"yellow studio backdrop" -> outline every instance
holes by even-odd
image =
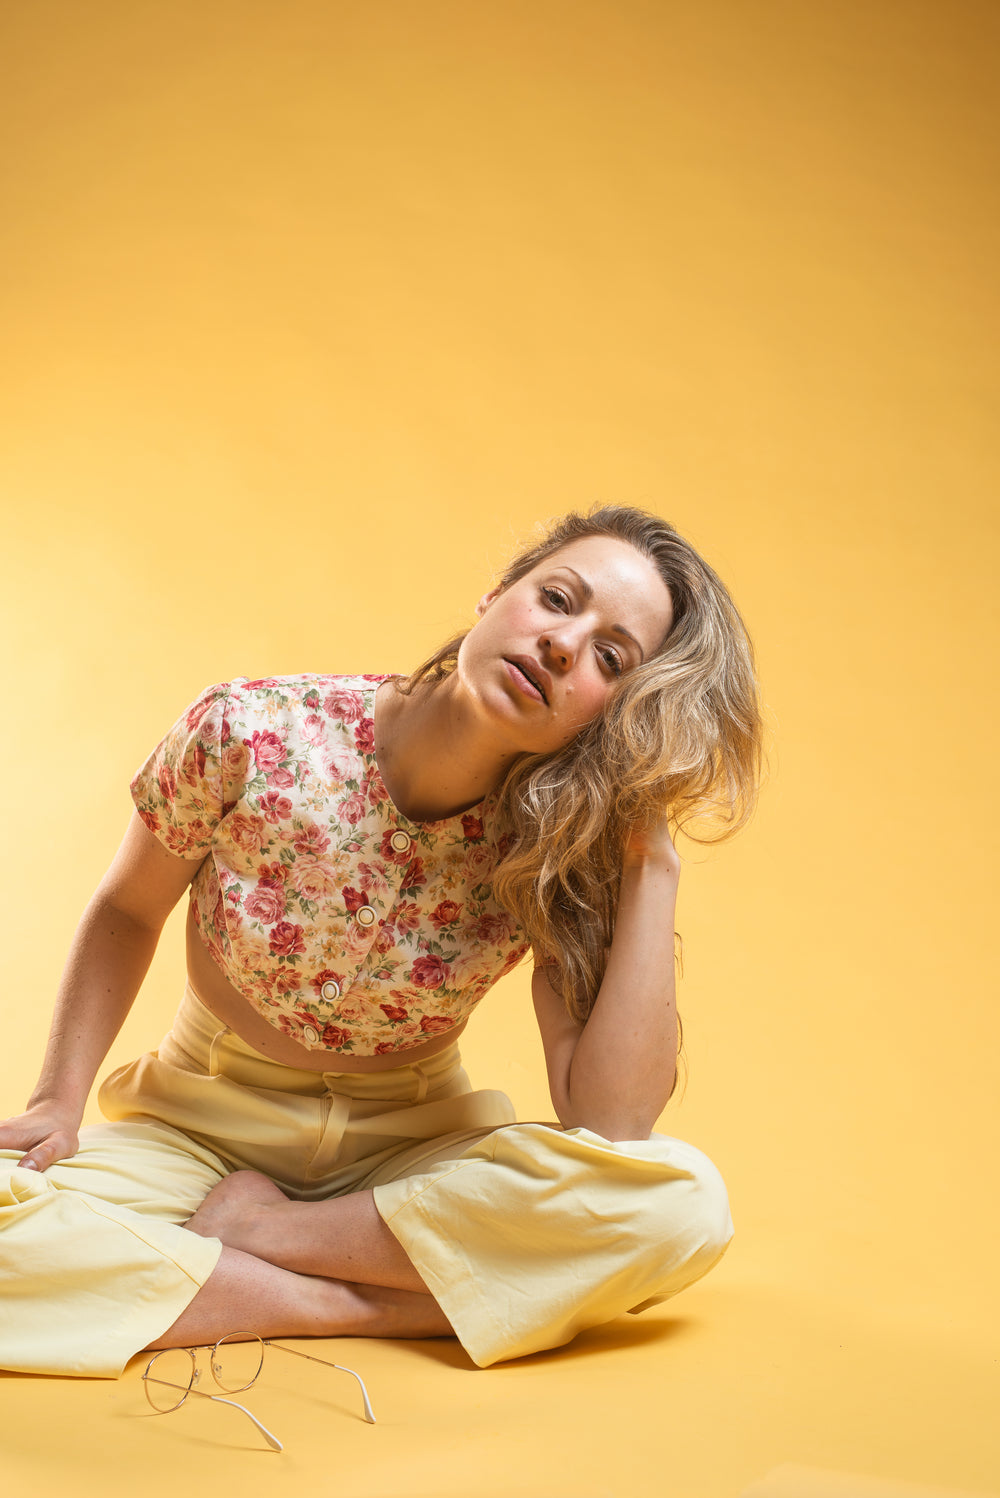
[[[127,821],[130,773],[201,686],[239,674],[405,669],[467,621],[493,573],[539,519],[601,499],[656,508],[696,543],[729,583],[757,641],[771,730],[770,773],[756,824],[729,848],[687,854],[680,918],[688,1082],[660,1124],[709,1152],[728,1179],[738,1236],[720,1269],[672,1305],[589,1334],[571,1348],[481,1374],[450,1344],[328,1344],[364,1372],[383,1420],[371,1429],[296,1369],[274,1369],[251,1405],[287,1442],[275,1458],[216,1407],[146,1419],[134,1365],[120,1384],[2,1377],[5,1491],[173,1494],[226,1481],[243,1494],[326,1484],[346,1494],[732,1497],[782,1463],[973,1491],[997,1488],[997,1012],[994,857],[998,105],[1000,14],[991,0],[698,0],[384,0],[8,2],[0,5],[3,229],[0,248],[3,726],[2,1112],[21,1107],[41,1057],[52,995],[75,924]],[[523,972],[496,989],[470,1026],[464,1051],[476,1085],[506,1087],[525,1116],[550,1116]],[[112,1063],[157,1042],[180,994],[181,922],[176,914]]]

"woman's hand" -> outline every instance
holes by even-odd
[[[654,863],[679,876],[681,864],[670,834],[668,813],[665,809],[651,822],[634,825],[626,841],[623,856],[623,869]]]
[[[39,1103],[0,1124],[0,1148],[27,1151],[17,1163],[22,1167],[42,1171],[57,1161],[71,1157],[78,1151],[80,1116],[75,1111],[50,1103]]]
[[[110,869],[87,907],[76,934],[57,996],[56,1008],[41,1074],[24,1112],[0,1123],[0,1148],[23,1151],[20,1165],[40,1171],[77,1153],[79,1128],[92,1082],[131,1006],[154,953],[162,924],[200,866],[169,854],[135,813]]]

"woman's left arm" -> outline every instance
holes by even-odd
[[[674,917],[680,866],[665,817],[649,831],[633,832],[626,847],[613,941],[595,1005],[584,1026],[571,1017],[541,967],[533,977],[533,1000],[546,1057],[550,1094],[561,1124],[567,1128],[582,1126],[610,1140],[646,1139],[673,1090],[677,1052],[677,1025],[674,965]]]

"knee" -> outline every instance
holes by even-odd
[[[688,1205],[691,1216],[691,1228],[697,1260],[707,1269],[722,1255],[732,1238],[734,1229],[731,1216],[727,1189],[720,1173],[711,1160],[699,1151],[692,1149],[692,1188]]]
[[[659,1247],[655,1255],[658,1272],[665,1275],[671,1286],[669,1294],[701,1278],[722,1256],[734,1234],[727,1190],[719,1171],[708,1157],[694,1147],[680,1141],[663,1138],[662,1143],[662,1163],[666,1168],[660,1189],[651,1194],[648,1205],[654,1220],[647,1224]]]

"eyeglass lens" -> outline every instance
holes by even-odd
[[[216,1344],[211,1354],[212,1373],[218,1386],[226,1392],[238,1392],[249,1388],[256,1380],[261,1370],[264,1354],[264,1345],[259,1338],[242,1339],[237,1336],[226,1336]]]
[[[188,1349],[177,1348],[159,1352],[151,1360],[146,1369],[143,1381],[147,1397],[153,1408],[159,1412],[169,1412],[178,1408],[184,1401],[194,1381],[196,1363],[194,1356]]]

